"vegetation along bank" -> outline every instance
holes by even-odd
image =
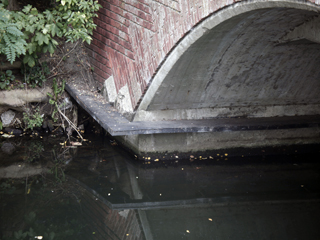
[[[30,134],[37,135],[42,132],[68,134],[78,134],[80,138],[84,127],[84,119],[80,119],[78,115],[78,107],[64,90],[66,83],[78,84],[83,91],[98,95],[98,90],[92,76],[94,69],[90,64],[86,51],[85,45],[91,43],[92,30],[97,26],[92,21],[100,7],[97,1],[89,0],[42,0],[38,1],[30,0],[1,0],[0,5],[0,114],[0,134],[3,138]]]

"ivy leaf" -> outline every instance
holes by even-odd
[[[52,24],[51,30],[51,34],[53,38],[56,34],[59,36],[60,29],[59,28],[56,24]]]
[[[50,43],[43,47],[43,53],[46,53],[48,50],[51,55],[53,54],[55,50],[54,46],[50,41]]]
[[[42,34],[47,34],[51,27],[51,25],[47,24],[46,24],[42,31],[44,33]]]
[[[30,25],[35,23],[39,20],[38,19],[37,17],[33,15],[29,15],[29,23]]]
[[[27,14],[28,12],[29,14],[30,9],[31,11],[32,5],[28,4],[28,5],[24,7],[22,11]]]
[[[45,44],[49,44],[49,37],[45,35],[44,36],[44,42]]]
[[[34,33],[35,29],[35,25],[31,24],[30,24],[26,27],[26,31],[31,32],[29,33]]]
[[[48,50],[51,55],[54,53],[55,49],[53,45],[53,44],[50,43],[49,46]]]
[[[48,10],[44,11],[43,13],[46,17],[49,22],[53,21],[54,19],[53,10],[52,12]]]
[[[31,54],[35,52],[37,48],[37,43],[35,42],[30,42],[28,45],[28,50],[29,54]]]
[[[52,39],[51,40],[52,44],[55,46],[59,44],[56,40]]]
[[[42,45],[45,39],[45,35],[39,32],[37,32],[36,35],[35,41],[37,41],[40,46]]]
[[[34,15],[38,15],[38,10],[36,8],[32,8],[30,14]]]
[[[35,61],[34,57],[30,55],[26,55],[23,59],[23,63],[27,64],[26,63],[31,67],[34,67],[35,65]]]

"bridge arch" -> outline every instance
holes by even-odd
[[[320,113],[320,43],[320,35],[319,6],[309,2],[291,1],[252,1],[236,3],[214,13],[191,30],[170,53],[154,77],[135,114],[134,121],[190,119],[221,117],[262,117],[304,115],[311,115]]]

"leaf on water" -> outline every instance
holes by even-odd
[[[81,146],[83,144],[79,142],[71,142],[69,143],[73,146]]]
[[[13,136],[15,135],[6,134],[6,133],[2,135],[2,137],[9,138],[15,137]]]

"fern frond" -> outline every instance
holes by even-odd
[[[18,55],[22,55],[21,54],[25,55],[26,51],[25,47],[27,43],[26,44],[25,40],[21,39],[18,39],[20,40],[16,42],[14,46],[15,46],[15,49]]]
[[[11,45],[7,46],[5,49],[5,53],[7,57],[7,60],[12,64],[14,62],[16,54],[15,56],[15,54],[14,47]]]
[[[8,27],[7,28],[7,32],[17,37],[23,36],[23,33],[15,26],[10,26]]]
[[[11,42],[7,34],[4,34],[3,38],[5,42],[7,45],[11,44]]]
[[[12,64],[15,60],[16,56],[16,52],[14,46],[11,46],[10,48],[11,54],[11,58],[10,63]]]
[[[4,9],[0,9],[0,21],[5,22],[3,23],[7,23],[9,21],[10,15],[8,10]]]

